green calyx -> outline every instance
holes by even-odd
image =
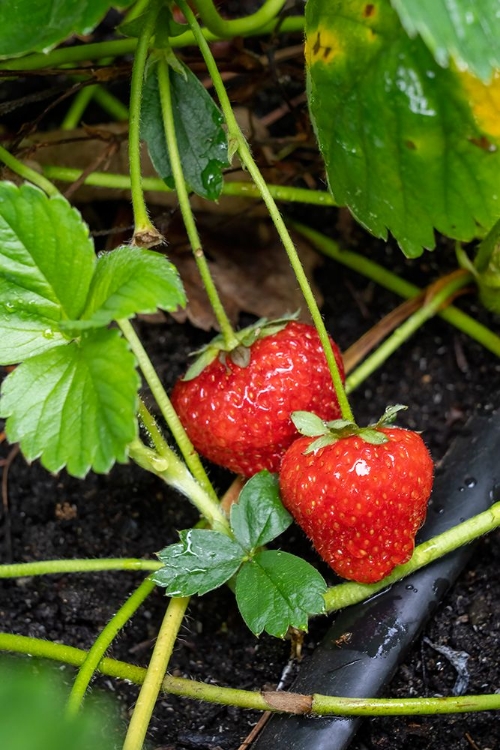
[[[189,381],[196,377],[218,357],[224,365],[229,357],[232,363],[240,367],[247,367],[250,362],[251,355],[250,351],[251,347],[256,341],[277,333],[285,328],[288,323],[297,320],[299,312],[296,312],[271,321],[266,318],[261,318],[253,324],[235,333],[235,337],[238,342],[236,346],[228,347],[222,334],[217,335],[210,343],[193,354],[196,358],[183,377],[183,381]]]
[[[299,432],[305,436],[318,438],[312,442],[304,453],[309,454],[347,437],[358,436],[368,443],[375,445],[386,443],[389,438],[380,430],[391,425],[395,422],[398,413],[408,407],[399,404],[387,407],[383,415],[377,422],[366,427],[360,427],[353,421],[341,419],[325,422],[313,413],[302,411],[296,411],[291,416],[292,421]]]

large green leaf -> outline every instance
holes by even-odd
[[[0,747],[6,750],[78,750],[116,750],[119,742],[119,713],[107,696],[91,696],[77,716],[70,719],[63,712],[70,693],[59,673],[37,664],[31,664],[21,660],[4,659],[0,664]]]
[[[60,319],[78,317],[83,309],[96,262],[93,245],[86,226],[77,211],[61,196],[49,198],[39,189],[27,184],[19,187],[7,182],[1,182],[0,187],[0,326],[2,333],[0,348],[0,361],[4,364],[16,363],[26,357],[62,343],[63,339],[58,331]]]
[[[84,335],[82,339],[32,357],[21,364],[3,382],[0,403],[0,415],[7,418],[6,431],[10,442],[19,442],[24,455],[29,461],[40,457],[43,465],[54,473],[65,466],[70,474],[81,478],[91,469],[97,472],[107,472],[115,461],[123,462],[127,461],[127,447],[137,434],[136,410],[139,379],[135,369],[135,360],[118,330],[101,329]]]
[[[122,246],[111,252],[100,255],[91,283],[86,305],[81,320],[77,322],[81,328],[104,326],[114,320],[131,317],[138,313],[153,313],[159,308],[168,311],[173,311],[186,303],[184,290],[177,269],[166,257],[159,253],[141,248]],[[77,326],[75,321],[69,321],[69,326]]]
[[[236,596],[239,609],[248,627],[257,635],[264,631],[277,637],[284,637],[289,627],[306,630],[309,615],[323,613],[325,606],[323,596],[326,590],[326,583],[320,574],[308,563],[300,558],[285,552],[271,550],[258,553],[252,560],[243,564],[236,578]]]
[[[292,522],[292,518],[281,502],[279,494],[277,475],[262,471],[255,475],[246,483],[241,492],[237,503],[232,504],[230,519],[232,530],[236,538],[245,550],[250,553],[257,548],[266,544],[287,529]]]
[[[16,0],[12,3],[5,0],[0,3],[0,57],[18,56],[25,53],[35,51],[46,51],[72,34],[89,34],[112,6],[126,7],[132,0],[74,0]]]
[[[449,64],[450,58],[461,68],[466,68],[486,82],[500,65],[500,8],[498,0],[456,0],[452,3],[447,0],[392,0],[392,3],[408,33],[413,36],[419,34],[431,50],[439,64],[445,67]]]
[[[310,108],[326,168],[331,191],[339,204],[348,206],[358,220],[375,235],[385,238],[389,229],[407,255],[418,256],[424,248],[434,248],[434,228],[448,236],[466,241],[486,233],[500,214],[500,128],[498,124],[498,78],[488,87],[469,74],[442,68],[437,64],[421,38],[409,39],[388,0],[376,0],[370,4],[360,0],[309,0],[306,7],[306,54]]]
[[[229,165],[226,133],[223,128],[223,116],[206,90],[194,74],[183,64],[180,73],[169,67],[173,111],[176,135],[184,176],[188,187],[198,195],[211,200],[216,200],[220,195],[223,184],[222,170]],[[175,188],[165,137],[157,74],[157,65],[151,64],[143,90],[141,125],[142,137],[146,141],[151,159],[157,172],[169,187]]]

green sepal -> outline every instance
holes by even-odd
[[[329,432],[327,424],[319,417],[311,412],[301,411],[296,411],[291,414],[291,419],[295,427],[303,436],[314,437],[327,434]]]
[[[316,452],[321,449],[328,446],[334,444],[339,439],[330,433],[318,438],[312,442],[304,452],[304,456],[305,455]]]
[[[275,320],[269,321],[265,318],[261,318],[253,324],[235,333],[238,345],[232,348],[228,348],[222,334],[217,335],[210,343],[193,353],[196,358],[183,377],[183,381],[188,381],[195,378],[218,357],[224,365],[228,356],[234,364],[240,367],[246,367],[250,362],[250,347],[258,340],[277,333],[286,327],[289,322],[297,320],[299,312],[287,315]]]
[[[397,404],[386,407],[385,412],[375,425],[370,426],[378,428],[389,426],[395,422],[398,415],[400,411],[406,410],[409,408],[405,405]]]

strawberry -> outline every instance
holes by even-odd
[[[424,520],[433,481],[433,461],[420,435],[410,430],[387,426],[401,407],[391,407],[376,425],[363,429],[342,420],[326,424],[312,415],[294,414],[294,422],[307,435],[296,440],[286,452],[280,469],[280,487],[283,503],[313,543],[320,556],[342,577],[362,583],[373,583],[387,576],[395,566],[407,562],[412,555],[415,535]]]
[[[278,471],[282,456],[290,444],[299,436],[290,416],[294,410],[313,410],[326,420],[338,418],[340,410],[319,336],[313,326],[288,318],[270,323],[264,320],[236,334],[241,345],[231,352],[224,351],[222,337],[217,337],[202,354],[200,359],[182,380],[175,384],[171,397],[173,405],[196,450],[213,462],[248,477],[264,469],[274,472]],[[342,380],[344,376],[342,360],[338,347],[331,342]]]

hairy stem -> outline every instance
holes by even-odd
[[[137,359],[140,368],[148,384],[162,414],[192,474],[210,497],[217,503],[217,496],[212,486],[199,457],[177,415],[165,390],[137,334],[128,320],[120,320],[119,325],[133,352]]]
[[[184,176],[176,135],[171,93],[170,72],[166,60],[160,60],[158,64],[158,81],[165,135],[172,172],[180,208],[186,230],[202,281],[228,350],[236,348],[239,344],[223,306],[211,274],[202,246],[189,200],[189,196]]]
[[[243,36],[250,33],[258,31],[266,24],[274,20],[282,9],[285,4],[286,0],[266,0],[258,11],[246,17],[232,20],[228,20],[221,17],[217,11],[212,0],[196,0],[196,7],[200,17],[207,28],[210,31],[215,35],[222,38],[229,38],[237,36]]]
[[[353,422],[353,414],[346,395],[330,341],[325,325],[295,247],[275,202],[252,156],[249,148],[235,117],[223,82],[212,54],[193,13],[185,0],[179,0],[178,4],[186,18],[195,37],[214,85],[227,125],[230,145],[237,150],[241,160],[257,186],[283,244],[322,343],[343,418]]]
[[[155,646],[139,696],[134,709],[124,744],[122,750],[142,750],[147,731],[157,698],[162,686],[165,675],[179,629],[189,602],[189,598],[170,599],[164,619],[157,637]]]
[[[500,710],[500,694],[473,695],[456,697],[391,699],[383,698],[349,698],[316,694],[305,696],[292,693],[285,694],[290,698],[288,705],[283,702],[284,692],[252,691],[222,687],[192,680],[168,675],[163,680],[162,687],[164,692],[222,705],[234,705],[242,708],[266,711],[296,713],[303,712],[305,706],[309,707],[309,715],[362,715],[367,716],[445,714],[492,710]],[[86,652],[78,648],[24,636],[0,633],[0,650],[31,655],[79,667],[86,658]],[[104,657],[98,666],[102,674],[140,684],[144,682],[147,670],[128,663]],[[275,696],[281,698],[279,702],[272,702]]]
[[[66,705],[66,716],[70,718],[74,717],[80,709],[89,685],[105,653],[119,632],[126,624],[148,596],[155,588],[155,584],[147,578],[127,600],[104,628],[93,644],[79,670]]]
[[[89,573],[113,570],[118,571],[149,571],[153,572],[161,568],[162,564],[156,561],[133,558],[104,558],[100,559],[85,559],[53,560],[22,563],[16,563],[0,565],[0,579],[9,578],[28,577],[51,574],[74,573]]]
[[[151,37],[153,36],[156,19],[159,11],[159,4],[153,0],[148,9],[143,27],[140,34],[135,52],[131,81],[129,131],[129,167],[131,183],[132,202],[135,226],[134,237],[138,237],[138,244],[149,244],[149,240],[144,242],[141,237],[156,237],[159,241],[159,236],[149,219],[143,193],[141,170],[140,123],[142,93],[146,63]],[[155,242],[151,238],[151,243]]]
[[[50,197],[59,195],[57,188],[45,177],[20,161],[4,148],[0,145],[0,160],[10,169],[24,179],[30,182],[40,188]]]
[[[345,583],[329,588],[325,596],[326,608],[329,612],[338,610],[364,600],[382,590],[388,586],[462,546],[467,544],[498,527],[500,523],[500,501],[485,511],[425,542],[416,547],[410,560],[406,564],[396,567],[392,573],[380,582],[373,584]]]

